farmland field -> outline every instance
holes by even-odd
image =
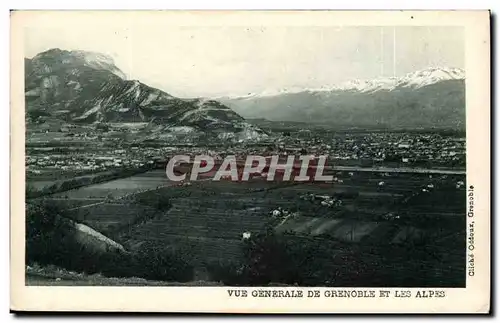
[[[459,247],[464,243],[465,233],[461,231],[465,206],[458,197],[465,195],[463,188],[452,193],[456,202],[450,207],[450,200],[443,199],[436,183],[436,199],[433,194],[421,195],[421,188],[437,181],[443,185],[455,183],[456,177],[434,180],[427,175],[400,175],[390,177],[364,173],[350,176],[353,181],[319,186],[307,183],[295,185],[279,184],[256,180],[249,183],[221,182],[194,182],[188,187],[167,186],[160,189],[137,194],[144,195],[155,193],[171,198],[172,208],[155,219],[136,226],[121,236],[121,242],[129,246],[134,246],[146,241],[178,248],[192,257],[193,262],[202,266],[210,261],[227,259],[238,260],[243,256],[241,249],[243,232],[262,233],[268,224],[273,223],[269,213],[278,207],[297,210],[299,216],[275,225],[276,233],[314,237],[347,243],[390,247],[407,246],[435,241],[435,245],[453,242]],[[329,209],[313,203],[300,200],[301,194],[310,193],[335,196],[357,191],[354,197],[343,198],[344,204],[340,207]],[[402,219],[388,220],[382,217],[389,212],[400,212]],[[420,219],[421,215],[438,219],[437,225],[429,225]],[[422,209],[422,199],[434,200],[433,209]],[[377,184],[383,179],[388,184],[381,190]]]
[[[311,245],[320,243],[331,255],[322,266],[335,266],[335,259],[354,253],[361,260],[404,270],[415,270],[414,266],[409,259],[399,261],[389,250],[398,250],[427,244],[433,246],[435,257],[427,260],[426,265],[430,270],[431,281],[436,282],[452,267],[456,267],[451,276],[460,277],[465,255],[460,253],[465,242],[464,222],[465,218],[465,188],[455,188],[455,183],[464,179],[459,175],[406,174],[402,173],[336,172],[333,183],[279,183],[258,179],[249,182],[213,181],[206,179],[179,186],[178,183],[168,181],[162,169],[55,194],[49,197],[52,201],[72,210],[73,219],[104,233],[131,250],[137,250],[145,243],[168,248],[182,254],[201,272],[205,272],[208,265],[219,261],[245,262],[243,233],[254,235],[272,230],[279,235]],[[321,201],[328,198],[342,201],[337,205],[327,207]],[[156,205],[158,199],[169,200],[168,208],[159,210]],[[277,210],[294,214],[277,218],[271,215]],[[311,201],[304,196],[316,196]]]
[[[68,197],[69,199],[76,198],[104,198],[108,196],[115,198],[123,197],[123,196],[143,190],[151,190],[166,185],[170,183],[163,170],[154,170],[148,172],[124,178],[117,179],[102,183],[86,186],[81,188],[51,195],[54,197]]]

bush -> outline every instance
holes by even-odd
[[[273,231],[268,231],[266,234],[256,235],[249,240],[245,251],[248,269],[248,282],[252,285],[256,285],[273,283],[296,284],[302,284],[303,268],[308,254],[302,244],[297,248],[284,236],[275,235]]]
[[[207,269],[210,276],[210,280],[220,282],[227,286],[238,286],[248,284],[248,274],[247,267],[243,264],[238,263],[230,261],[220,261],[218,262],[214,262],[207,264]]]
[[[25,189],[26,199],[35,198],[41,195],[41,192],[31,185],[27,183],[26,184]]]
[[[97,123],[95,126],[95,130],[98,130],[104,132],[108,132],[110,129],[109,125],[105,123]]]
[[[74,239],[74,228],[71,224],[66,211],[44,201],[27,204],[26,221],[26,264],[54,265],[66,269],[90,274],[99,273],[109,277],[138,277],[153,280],[158,280],[182,282],[193,280],[194,269],[182,255],[166,248],[148,242],[135,253],[111,252],[98,252],[83,245]]]
[[[61,249],[62,240],[69,240],[67,233],[69,229],[68,225],[64,220],[64,211],[49,203],[43,201],[36,203],[27,203],[26,208],[26,263],[37,262],[44,264],[51,263],[57,253],[65,251]]]
[[[140,277],[153,280],[159,280],[183,282],[192,280],[194,276],[194,270],[193,266],[189,264],[188,260],[184,258],[181,252],[175,252],[165,247],[152,243],[145,243],[133,256],[133,266],[136,272],[140,273]]]
[[[161,194],[161,192],[148,192],[144,194],[138,194],[133,198],[136,203],[152,207],[157,209],[161,211],[167,211],[172,205],[170,201],[170,197]]]
[[[41,201],[27,204],[26,219],[26,264],[38,263],[42,265],[55,265],[70,270],[80,271],[91,274],[99,272],[102,265],[101,259],[103,256],[99,253],[76,241],[74,237],[75,230],[69,217],[69,212],[43,200]]]
[[[265,233],[253,235],[245,244],[244,248],[245,260],[243,264],[228,262],[213,263],[208,268],[212,279],[230,285],[262,286],[274,284],[309,286],[363,286],[369,284],[374,274],[374,268],[360,258],[358,252],[342,252],[339,244],[331,243],[326,246],[324,241],[304,239],[293,236],[276,235],[271,230]],[[341,252],[339,256],[335,256],[334,249]]]
[[[293,253],[293,248],[289,248],[286,241],[283,237],[275,235],[269,230],[267,233],[255,235],[245,243],[243,251],[245,256],[245,260],[242,264],[229,261],[212,263],[207,266],[212,280],[221,282],[225,285],[229,285],[236,286],[240,285],[253,286],[262,286],[274,283],[281,283],[290,285],[295,284],[301,284],[304,280],[300,275],[308,275],[302,269],[304,259]]]

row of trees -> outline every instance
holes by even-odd
[[[344,253],[337,256],[333,253],[331,248],[316,240],[305,241],[291,238],[285,235],[274,234],[272,230],[268,230],[266,233],[255,235],[245,242],[244,248],[244,261],[240,263],[230,262],[213,263],[208,266],[214,280],[222,282],[227,285],[263,286],[273,284],[280,284],[306,286],[330,286],[334,285],[349,286],[363,286],[369,282],[373,271],[367,262],[351,253]]]
[[[395,246],[390,245],[378,246],[349,244],[318,239],[297,238],[291,235],[278,235],[269,230],[267,233],[253,236],[245,243],[244,250],[245,257],[241,263],[228,261],[209,264],[208,268],[212,279],[231,286],[263,286],[275,284],[306,286],[380,287],[422,287],[429,286],[454,287],[464,285],[465,272],[463,263],[444,263],[436,246],[419,245]],[[446,277],[441,276],[444,272]]]
[[[39,190],[28,184],[27,182],[26,187],[26,197],[27,199],[40,197],[86,186],[116,179],[130,176],[150,170],[151,169],[145,166],[140,168],[121,168],[95,174],[68,179],[61,182],[56,182]]]

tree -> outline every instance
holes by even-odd
[[[303,257],[299,254],[293,251],[297,251],[288,244],[285,237],[273,234],[275,232],[270,230],[264,234],[253,235],[252,238],[248,240],[245,252],[247,263],[246,273],[249,285],[254,285],[274,283],[278,283],[293,284],[302,282],[300,265],[303,261]]]
[[[26,208],[26,262],[38,262],[48,264],[57,262],[56,258],[60,258],[61,246],[63,240],[67,240],[68,225],[64,220],[66,215],[64,211],[52,204],[42,200],[41,202],[31,203],[27,203]]]
[[[188,260],[184,258],[182,252],[176,252],[156,243],[146,242],[133,256],[133,262],[134,274],[147,279],[183,282],[190,281],[194,275],[194,270],[193,266],[189,264]]]

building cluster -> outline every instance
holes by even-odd
[[[182,154],[193,156],[200,155],[208,155],[220,161],[229,155],[234,155],[240,159],[245,159],[249,155],[258,155],[262,156],[278,154],[283,155],[327,155],[329,162],[341,165],[345,163],[367,165],[390,163],[411,167],[465,167],[465,138],[454,136],[446,136],[435,133],[403,133],[393,132],[347,133],[299,131],[291,134],[274,136],[258,142],[249,141],[235,144],[225,143],[214,145],[196,145],[183,143],[171,144],[142,145],[140,144],[124,147],[117,143],[112,149],[97,145],[92,149],[67,153],[58,153],[48,150],[42,151],[28,150],[26,160],[27,171],[35,174],[45,168],[52,168],[71,171],[103,171],[114,168],[125,167],[140,167],[166,161],[172,156]]]
[[[113,168],[126,167],[134,168],[143,166],[148,162],[138,158],[131,158],[127,151],[120,149],[104,152],[99,152],[71,154],[36,154],[26,156],[26,166],[28,173],[38,174],[41,169],[54,169],[70,171],[105,171]]]
[[[359,134],[341,134],[343,135],[325,133],[321,136],[316,135],[308,137],[302,136],[289,136],[279,138],[276,142],[277,150],[289,153],[304,153],[318,155],[329,155],[329,160],[339,163],[346,161],[373,163],[396,163],[411,166],[451,166],[456,167],[465,166],[465,138],[425,133],[401,133],[374,132]]]

